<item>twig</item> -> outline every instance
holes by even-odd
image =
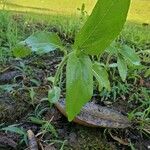
[[[33,132],[31,131],[33,130],[29,130],[27,131],[28,137],[29,149],[32,150],[38,150],[38,146],[36,138]]]
[[[129,146],[131,144],[129,142],[125,141],[125,140],[113,135],[112,134],[109,130],[109,132],[110,136],[116,141],[123,145],[125,145]]]

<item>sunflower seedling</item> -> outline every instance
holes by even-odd
[[[75,41],[69,53],[67,53],[66,49],[60,39],[57,35],[53,33],[43,32],[35,33],[29,37],[24,41],[18,44],[13,50],[14,55],[17,57],[24,57],[28,55],[32,52],[39,54],[47,53],[59,49],[64,52],[64,57],[58,67],[55,77],[53,85],[53,89],[50,94],[50,96],[55,93],[59,93],[58,83],[60,78],[60,74],[62,73],[62,69],[66,66],[66,111],[69,121],[72,121],[76,115],[80,112],[81,108],[90,100],[93,94],[93,76],[98,80],[100,90],[103,87],[107,88],[109,91],[110,87],[106,70],[102,67],[100,63],[95,61],[91,60],[91,57],[101,55],[106,49],[111,44],[121,31],[126,20],[127,15],[130,3],[130,0],[98,0],[91,14],[84,25],[75,37]],[[122,65],[118,65],[120,69],[120,74],[124,81],[126,74],[126,66],[123,64],[122,57],[119,57],[118,64],[122,64]],[[60,97],[55,95],[53,101],[57,101]],[[125,70],[121,67],[124,66]]]

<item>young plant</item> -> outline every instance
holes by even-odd
[[[38,53],[49,52],[55,50],[59,48],[63,51],[65,55],[57,70],[53,84],[54,88],[51,92],[54,93],[59,93],[55,91],[60,88],[56,88],[59,80],[60,75],[65,64],[67,63],[66,68],[66,112],[68,116],[68,120],[72,121],[74,118],[80,111],[83,105],[85,105],[91,98],[93,94],[93,76],[97,79],[100,86],[107,87],[109,90],[109,83],[105,84],[106,78],[103,77],[106,75],[104,68],[97,62],[93,62],[91,59],[92,56],[97,55],[101,55],[105,50],[112,42],[118,35],[122,29],[126,19],[130,3],[130,0],[98,0],[94,8],[92,13],[81,30],[80,31],[75,38],[75,42],[72,46],[72,51],[68,54],[64,47],[59,38],[56,34],[44,32],[40,33],[36,33],[32,35],[24,41],[14,48],[13,52],[15,56],[19,57],[21,56],[23,57],[29,55],[32,51]]]
[[[107,67],[117,67],[119,72],[120,78],[121,76],[122,81],[125,81],[127,76],[128,70],[130,68],[135,68],[140,67],[141,64],[139,63],[141,62],[140,58],[136,52],[135,53],[134,49],[130,48],[129,46],[125,44],[121,44],[116,42],[114,42],[110,45],[111,46],[107,48],[106,51],[108,53],[107,64],[106,62]],[[113,57],[115,56],[117,59],[117,63],[109,64],[109,62],[112,56]]]

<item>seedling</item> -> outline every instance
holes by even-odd
[[[132,67],[133,68],[137,67],[138,66],[139,68],[140,64],[140,60],[141,61],[138,55],[139,54],[136,54],[135,50],[124,44],[116,43],[118,42],[114,42],[110,45],[111,46],[107,48],[106,51],[109,55],[108,54],[107,64],[106,62],[107,67],[117,67],[119,72],[120,78],[121,76],[122,81],[125,81],[127,76],[128,70],[128,69]],[[114,64],[110,64],[108,63],[110,59],[112,56],[117,58],[117,63],[115,65],[117,66],[114,66]]]
[[[40,54],[50,52],[59,49],[64,52],[64,57],[57,70],[53,84],[53,88],[49,94],[49,98],[53,93],[61,93],[56,91],[58,84],[63,67],[67,64],[66,67],[66,111],[69,121],[72,121],[74,118],[80,111],[83,105],[85,105],[91,98],[93,94],[93,76],[98,80],[100,90],[103,86],[109,90],[110,86],[107,73],[104,67],[98,62],[92,61],[91,57],[95,55],[97,56],[102,54],[106,49],[118,35],[122,29],[126,19],[130,3],[130,0],[98,0],[94,8],[92,13],[83,27],[77,35],[76,35],[74,44],[73,44],[69,54],[66,49],[57,35],[53,33],[49,33],[45,32],[36,33],[32,35],[24,41],[18,44],[13,50],[14,55],[17,57],[24,57],[30,54],[31,52],[40,53]],[[125,79],[126,73],[122,67],[123,66],[119,66],[121,73],[122,78]],[[118,59],[119,62],[122,64],[122,59]],[[57,100],[60,98],[57,96]]]
[[[18,124],[13,124],[15,125],[12,125],[5,127],[0,128],[0,131],[10,132],[15,133],[21,136],[22,137],[22,141],[21,139],[20,143],[25,142],[27,146],[28,141],[27,143],[27,134],[25,130],[23,128],[19,127],[18,128]]]

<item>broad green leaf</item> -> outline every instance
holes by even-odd
[[[67,63],[66,74],[66,110],[68,117],[69,121],[73,120],[75,116],[79,113],[82,107],[83,106],[91,99],[93,92],[93,82],[92,67],[92,63],[88,55],[81,55],[77,57],[75,53],[73,51],[69,56]]]
[[[75,50],[76,48],[79,53],[81,51],[87,54],[96,55],[101,54],[112,42],[118,35],[122,29],[124,24],[126,20],[127,15],[130,3],[130,0],[98,0],[94,9],[91,15],[81,30],[78,34],[75,40],[75,45],[74,43]]]
[[[118,55],[118,57],[117,61],[119,73],[122,80],[125,81],[127,76],[127,66],[126,62],[122,56],[120,55]]]
[[[51,33],[47,32],[38,32],[36,33],[35,33],[30,36],[25,40],[21,42],[20,43],[19,45],[14,48],[13,51],[14,55],[18,57],[24,57],[28,55],[32,52],[35,52],[39,54],[48,53],[48,52],[56,50],[58,48],[62,48],[62,43],[59,37],[54,33],[50,32]],[[20,44],[21,46],[22,50],[20,50]]]
[[[133,49],[126,45],[124,45],[120,47],[122,48],[118,50],[120,51],[120,52],[124,57],[125,59],[130,61],[132,64],[136,65],[140,65],[140,58],[139,57]]]
[[[27,45],[27,46],[31,47],[32,51],[38,52],[41,53],[46,53],[54,50],[58,48],[62,47],[62,43],[60,39],[56,34],[51,32],[52,33],[44,32],[39,32],[35,33],[29,37],[24,41]]]
[[[59,100],[61,92],[60,88],[55,86],[50,90],[49,89],[48,95],[48,99],[50,103],[55,103]]]
[[[19,44],[15,47],[14,47],[12,51],[14,56],[18,58],[23,58],[31,54],[32,50],[31,52],[31,49],[21,44]]]
[[[110,90],[110,84],[108,74],[105,68],[101,67],[102,66],[98,63],[94,63],[93,66],[93,74],[97,80],[99,84],[99,89],[100,91],[103,87],[107,89],[108,90]]]

